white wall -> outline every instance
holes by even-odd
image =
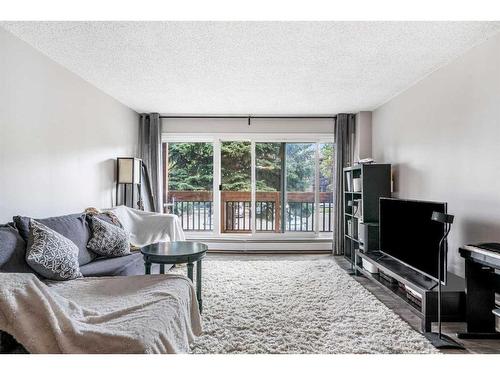
[[[0,209],[0,223],[10,221],[13,215],[19,214],[41,217],[81,211],[88,206],[106,207],[112,205],[114,189],[114,157],[135,155],[138,131],[138,117],[136,113],[105,94],[4,30],[0,28]]]
[[[396,196],[449,202],[448,211],[456,215],[450,238],[450,263],[453,270],[463,275],[463,261],[458,254],[458,247],[463,244],[485,241],[500,241],[500,34],[474,48],[448,65],[436,71],[373,112],[373,148],[374,156],[378,162],[393,163],[394,167]]]
[[[355,138],[354,145],[354,160],[355,162],[363,159],[372,157],[372,112],[368,111],[362,111],[356,114]]]

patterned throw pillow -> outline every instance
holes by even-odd
[[[91,228],[92,234],[87,246],[90,250],[101,256],[114,257],[124,256],[130,254],[129,233],[123,229],[117,226],[100,219],[94,216],[91,216]]]
[[[29,226],[29,231],[27,248],[26,253],[26,261],[33,270],[45,278],[53,280],[68,280],[82,277],[79,267],[78,257],[79,250],[75,243],[57,232],[36,221],[31,218]]]

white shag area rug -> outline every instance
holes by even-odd
[[[203,264],[203,333],[192,346],[192,353],[409,353],[434,353],[438,352],[423,336],[412,328],[349,275],[332,259],[310,260],[230,261],[232,260],[207,260]]]

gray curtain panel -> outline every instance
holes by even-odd
[[[161,148],[161,121],[159,113],[151,113],[149,114],[141,114],[140,117],[139,142],[139,153],[140,157],[148,169],[151,189],[155,206],[154,208],[156,212],[163,212],[163,204],[162,200],[163,194],[162,190],[163,182],[162,184],[163,179],[161,163]]]
[[[353,160],[355,125],[355,116],[352,114],[338,114],[336,119],[335,128],[336,157],[335,174],[335,194],[334,198],[335,222],[333,236],[333,255],[340,255],[344,253],[344,236],[343,219],[344,203],[343,168],[352,165]]]

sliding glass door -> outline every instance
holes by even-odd
[[[285,144],[276,142],[257,142],[255,145],[255,176],[256,181],[255,186],[256,193],[255,194],[255,209],[256,213],[255,228],[256,232],[266,233],[273,232],[282,233],[281,218],[282,202],[283,198],[282,193],[282,189],[284,180],[282,175],[284,164],[284,152]]]
[[[163,147],[165,164],[164,168],[166,196],[165,212],[173,213],[180,217],[183,229],[187,231],[195,231],[210,232],[214,230],[213,209],[213,183],[214,179],[213,144],[208,142],[169,142]]]
[[[224,233],[250,233],[252,229],[251,198],[251,187],[252,183],[251,164],[251,142],[245,141],[223,141],[221,144],[221,182],[220,186],[221,218],[221,231]]]
[[[221,138],[204,141],[172,141],[164,144],[166,211],[179,215],[184,230],[189,233],[202,232],[215,236],[236,235],[253,236],[265,238],[281,238],[302,236],[308,238],[333,232],[334,160],[334,143],[321,141],[264,141],[260,139]]]
[[[335,168],[334,159],[334,143],[320,143],[319,146],[319,220],[319,232],[321,233],[333,231],[333,224],[334,212],[333,208],[334,188],[334,166]]]
[[[286,143],[286,203],[285,232],[315,232],[315,217],[314,213],[315,207],[315,193],[316,143]]]

